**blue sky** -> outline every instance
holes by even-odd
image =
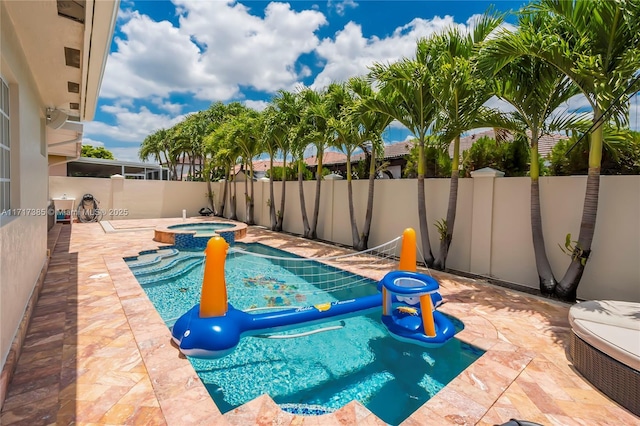
[[[474,15],[482,13],[492,6],[499,11],[518,10],[526,1],[465,1],[461,0],[393,1],[332,0],[327,1],[257,2],[230,2],[218,0],[131,1],[122,0],[115,33],[105,71],[95,120],[85,125],[84,144],[105,145],[118,159],[136,161],[140,144],[147,135],[158,129],[171,127],[186,115],[206,108],[214,101],[240,101],[260,111],[278,89],[293,90],[301,85],[320,88],[332,81],[342,81],[351,76],[366,74],[368,66],[375,62],[389,62],[413,54],[416,39],[453,25],[466,26]],[[407,133],[403,129],[393,128],[385,133],[386,142],[405,140]],[[509,16],[506,21],[514,23],[515,17]]]

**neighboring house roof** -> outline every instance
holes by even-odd
[[[567,136],[560,134],[552,134],[550,135],[545,135],[540,138],[538,145],[538,150],[542,157],[546,157],[550,153],[553,148],[559,141],[568,139]],[[491,129],[471,135],[461,137],[460,142],[460,151],[461,153],[469,149],[475,141],[483,137],[495,138],[495,133],[493,129]],[[507,133],[504,140],[509,142],[513,140],[513,134]],[[453,157],[453,143],[449,147],[449,155]],[[526,133],[530,136],[530,131]]]
[[[267,160],[257,160],[253,162],[254,173],[259,172],[265,172],[269,170],[270,166],[270,162],[267,158]],[[237,163],[234,167],[233,172],[234,174],[238,173],[241,169],[241,165]],[[275,167],[283,167],[283,162],[281,161],[274,160],[273,165]]]
[[[323,165],[327,165],[336,164],[346,163],[346,155],[340,152],[328,151],[324,153],[322,160]],[[304,159],[305,163],[309,166],[317,166],[318,161],[317,160],[317,156],[312,156]]]
[[[384,159],[391,159],[396,158],[403,157],[409,153],[413,145],[411,142],[407,141],[400,142],[388,145],[385,146]]]
[[[412,143],[408,141],[403,141],[391,144],[385,145],[383,159],[392,159],[404,157],[406,155],[411,151]],[[365,158],[365,153],[360,153],[352,156],[352,161],[355,162]]]

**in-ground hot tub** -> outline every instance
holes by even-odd
[[[175,246],[177,249],[196,250],[205,248],[207,243],[211,237],[218,235],[225,239],[232,246],[234,242],[245,237],[247,230],[247,224],[236,222],[212,221],[205,222],[197,222],[185,223],[163,227],[159,227],[155,229],[154,241],[171,244]]]

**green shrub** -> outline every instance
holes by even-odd
[[[450,158],[447,150],[437,147],[429,146],[425,146],[424,152],[425,170],[425,178],[446,178],[451,176],[451,158]],[[417,178],[418,146],[414,145],[407,157],[407,164],[404,171],[404,177],[409,178]]]
[[[629,175],[640,174],[640,132],[631,131],[627,133],[623,133],[614,138],[607,138],[606,134],[603,149],[601,165],[601,175]],[[569,153],[568,150],[578,141],[578,136],[573,136],[567,140],[562,141],[555,145],[549,156],[551,173],[558,176],[567,175],[586,175],[588,171],[589,147],[589,137],[583,138]]]
[[[528,138],[523,135],[515,135],[513,142],[507,142],[497,143],[495,139],[484,136],[479,139],[467,150],[463,152],[462,171],[460,176],[469,177],[472,171],[488,167],[505,172],[505,176],[527,176],[529,172],[530,147]],[[544,175],[548,174],[548,170],[544,163],[543,159],[539,156],[540,171],[540,175]]]
[[[274,181],[282,181],[283,173],[285,174],[287,181],[296,181],[298,178],[298,169],[297,164],[290,164],[285,169],[281,166],[274,166],[272,170],[273,170],[273,177]],[[310,180],[314,179],[313,173],[306,167],[303,171],[303,180]],[[271,170],[268,170],[265,175],[268,179],[271,175]]]

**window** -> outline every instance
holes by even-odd
[[[10,134],[9,127],[10,123],[9,100],[9,88],[4,79],[0,78],[0,164],[0,212],[10,208]]]

